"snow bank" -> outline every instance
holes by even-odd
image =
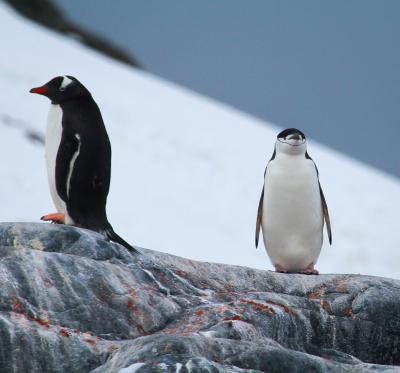
[[[266,162],[270,157],[278,128],[226,106],[141,71],[134,70],[85,48],[73,40],[53,33],[17,16],[5,4],[0,4],[0,26],[3,36],[0,63],[0,130],[2,141],[0,152],[2,175],[0,186],[0,221],[37,221],[43,214],[53,211],[45,172],[44,147],[28,139],[26,131],[44,133],[49,103],[47,99],[28,94],[28,90],[58,75],[69,74],[77,77],[89,88],[102,111],[113,147],[113,163],[112,182],[108,205],[109,218],[117,232],[134,244],[195,259],[242,265],[264,269],[272,268],[263,248],[255,249],[253,244],[256,210]],[[400,209],[400,184],[398,180],[311,141],[308,150],[317,164],[330,211],[333,228],[333,247],[324,247],[317,268],[322,272],[340,273],[353,272],[400,278],[400,235],[398,213]]]

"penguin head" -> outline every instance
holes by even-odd
[[[29,92],[39,94],[45,96],[49,98],[53,104],[60,104],[66,101],[84,96],[90,96],[90,92],[75,78],[71,76],[59,76],[52,79],[48,82],[42,86],[33,88]]]
[[[275,147],[277,153],[278,152],[293,155],[301,154],[305,154],[307,149],[306,148],[306,138],[303,132],[297,129],[293,128],[289,128],[284,130],[277,135],[277,139]]]

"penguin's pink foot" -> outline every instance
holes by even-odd
[[[65,215],[61,213],[51,213],[53,214],[48,214],[44,216],[41,217],[41,220],[44,221],[51,221],[52,223],[61,224],[65,224]]]
[[[314,265],[312,264],[310,264],[307,268],[303,270],[298,272],[298,273],[302,274],[311,275],[318,275],[319,273],[315,268],[314,270]]]
[[[279,265],[275,265],[275,271],[279,273],[288,273],[288,270],[287,270],[283,267]]]

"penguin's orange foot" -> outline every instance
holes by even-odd
[[[275,271],[279,273],[288,273],[288,270],[283,267],[279,265],[276,265],[275,267]]]
[[[51,221],[52,223],[61,224],[65,224],[65,215],[61,213],[51,213],[53,214],[48,214],[44,216],[41,217],[41,220],[44,221]]]
[[[312,264],[310,264],[307,268],[301,271],[299,271],[300,274],[313,275],[318,275],[319,273],[315,268],[314,270],[314,265]]]

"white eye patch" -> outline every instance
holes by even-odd
[[[72,81],[74,80],[72,80],[66,76],[64,76],[61,84],[59,89],[61,90],[59,91],[64,91],[68,85],[69,85],[74,82]]]

